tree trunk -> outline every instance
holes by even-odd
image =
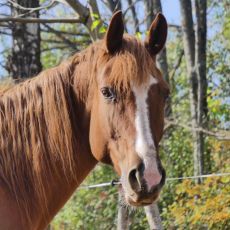
[[[40,60],[40,27],[39,23],[35,24],[12,23],[12,31],[13,43],[11,55],[9,56],[8,63],[8,70],[11,77],[17,82],[29,77],[36,75],[40,72],[42,68]],[[22,14],[27,14],[24,16],[34,17],[39,18],[39,10],[31,13],[27,10],[23,10],[16,6],[11,5],[12,16],[15,17]],[[15,0],[14,2],[25,8],[34,8],[39,6],[39,0]]]
[[[195,64],[198,82],[198,91],[197,95],[198,99],[197,110],[197,120],[198,126],[204,128],[207,124],[208,109],[207,106],[207,89],[206,66],[206,49],[207,31],[206,14],[207,4],[206,0],[196,0],[195,3],[195,10],[197,22],[195,27],[196,31],[196,44],[195,48],[196,52],[195,57]],[[204,154],[204,145],[205,139],[204,134],[200,132],[200,134],[199,132],[201,142],[200,140],[199,146],[200,152]],[[200,169],[196,169],[201,171],[199,173],[203,173],[204,169],[203,162],[200,162],[200,163],[197,167],[202,168]],[[206,159],[207,162],[210,162],[210,159]],[[201,154],[202,161],[203,161],[203,157]]]
[[[153,205],[146,206],[144,207],[146,215],[150,228],[150,230],[162,230],[163,228],[161,222],[160,214],[158,208],[157,204],[151,204]]]
[[[182,22],[183,38],[185,54],[187,69],[190,86],[191,86],[189,90],[190,101],[191,119],[192,125],[193,131],[192,129],[193,142],[194,154],[193,152],[194,160],[194,175],[196,175],[200,174],[201,170],[200,165],[201,159],[201,155],[199,145],[201,138],[202,137],[198,134],[200,133],[195,130],[197,127],[197,92],[198,88],[197,75],[195,69],[195,33],[193,27],[192,9],[192,5],[190,0],[184,1],[185,0],[180,0],[181,12]]]
[[[149,15],[147,21],[147,27],[149,28],[153,20],[157,13],[162,12],[162,8],[161,1],[159,0],[148,0],[145,2],[146,6],[147,14]],[[167,51],[165,46],[163,49],[157,57],[157,64],[159,67],[162,73],[164,78],[168,84],[170,84],[169,79],[169,75],[167,57]],[[170,97],[166,106],[165,112],[165,116],[168,117],[172,115],[172,110]]]
[[[129,216],[128,209],[122,205],[122,196],[120,192],[119,191],[119,196],[118,200],[119,198],[118,205],[118,215],[117,226],[117,230],[128,230],[129,228]]]
[[[132,15],[134,22],[135,33],[141,32],[140,31],[139,26],[139,22],[136,12],[135,6],[133,0],[128,0],[128,3],[132,13]]]
[[[195,130],[195,129],[203,125],[204,118],[207,114],[206,92],[207,88],[206,71],[206,0],[202,0],[198,1],[196,0],[195,4],[197,24],[196,27],[196,35],[193,28],[194,27],[192,15],[192,7],[191,0],[183,1],[185,0],[180,0],[182,20],[183,35],[185,54],[188,75],[189,77],[189,82],[191,86],[190,91],[190,98],[191,118],[193,131],[192,131],[194,147],[194,176],[201,175],[203,172],[203,166],[204,144],[204,138],[203,133]],[[199,183],[201,181],[198,177],[195,182]]]
[[[149,29],[152,22],[154,18],[154,8],[153,1],[151,0],[148,0],[144,1],[145,5],[145,9],[147,17],[146,19],[146,23],[147,29]]]

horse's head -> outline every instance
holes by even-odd
[[[126,202],[135,206],[151,204],[155,200],[156,200],[165,181],[165,172],[162,166],[158,153],[158,145],[163,133],[164,113],[165,98],[168,96],[169,91],[168,87],[156,65],[156,56],[164,46],[167,35],[167,22],[162,14],[158,14],[152,24],[146,42],[142,43],[135,38],[127,35],[123,35],[124,29],[121,12],[117,12],[112,19],[103,42],[106,50],[103,60],[103,65],[97,66],[96,87],[97,91],[94,96],[91,114],[90,131],[90,143],[92,152],[95,158],[102,162],[112,164],[117,172],[121,176],[122,186]]]

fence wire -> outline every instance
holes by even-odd
[[[220,173],[212,174],[200,175],[194,176],[180,177],[170,178],[166,178],[166,182],[174,181],[177,180],[194,179],[200,178],[217,177],[223,177],[230,176],[230,172],[226,173]],[[90,189],[104,187],[119,185],[122,183],[118,180],[112,180],[111,182],[107,182],[98,184],[82,186],[81,186],[77,189]]]

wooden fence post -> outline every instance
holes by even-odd
[[[117,226],[117,230],[128,230],[129,228],[129,216],[128,209],[124,206],[122,204],[122,196],[120,192],[119,191],[118,209],[118,213]]]
[[[161,230],[163,229],[161,221],[161,219],[159,211],[157,204],[152,204],[148,206],[145,206],[144,208],[149,225],[151,230]]]

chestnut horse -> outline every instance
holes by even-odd
[[[141,206],[150,204],[156,200],[165,180],[165,172],[161,164],[158,153],[158,145],[163,133],[164,109],[165,99],[169,92],[168,87],[156,65],[156,56],[164,46],[167,35],[167,22],[162,14],[157,15],[150,28],[146,41],[143,43],[134,37],[125,35],[122,15],[119,10],[113,16],[104,39],[94,43],[85,50],[75,55],[55,68],[44,71],[36,77],[19,84],[1,93],[0,102],[0,229],[7,230],[37,230],[44,229],[76,189],[98,162],[111,164],[121,178],[123,192],[125,201],[130,205]]]

